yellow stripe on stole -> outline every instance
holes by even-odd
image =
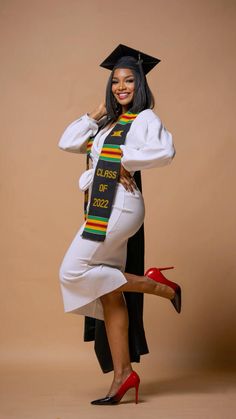
[[[106,227],[100,227],[92,225],[89,225],[89,223],[87,220],[87,225],[86,223],[85,228],[91,229],[99,231],[106,231]]]

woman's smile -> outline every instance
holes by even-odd
[[[118,97],[121,99],[124,99],[128,97],[129,93],[118,93]]]
[[[135,83],[134,76],[132,70],[128,69],[125,69],[119,68],[114,71],[114,73],[112,81],[112,92],[114,96],[117,101],[122,107],[122,111],[124,112],[128,110],[129,106],[132,102],[134,97],[135,87]]]

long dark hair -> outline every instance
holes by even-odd
[[[130,56],[124,56],[117,62],[112,71],[107,84],[106,91],[106,101],[107,117],[109,122],[117,120],[118,116],[122,113],[122,109],[120,104],[118,104],[112,92],[112,81],[115,69],[120,68],[127,68],[132,70],[134,76],[135,84],[135,88],[133,101],[130,106],[129,111],[134,113],[138,113],[145,109],[151,109],[154,107],[155,103],[153,95],[148,85],[146,77],[143,71],[142,65],[140,61],[137,61],[134,57]]]

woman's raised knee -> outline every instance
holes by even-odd
[[[85,267],[79,266],[78,267],[78,263],[76,267],[72,265],[74,264],[68,264],[68,262],[64,261],[63,261],[60,267],[59,272],[59,277],[61,282],[75,281],[82,277],[82,276],[86,271]]]

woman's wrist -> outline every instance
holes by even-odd
[[[97,124],[98,124],[98,121],[100,120],[95,119],[92,115],[91,117],[91,113],[86,113],[87,117],[93,122]]]
[[[104,103],[101,103],[97,108],[88,114],[89,117],[97,121],[98,121],[107,114],[107,111]]]
[[[94,111],[86,114],[92,119],[98,122],[102,117],[103,116],[100,112]]]

